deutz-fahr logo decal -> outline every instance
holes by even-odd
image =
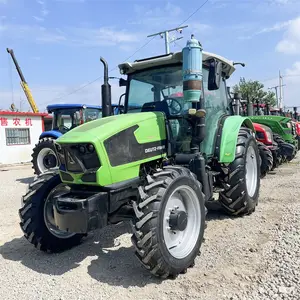
[[[150,148],[146,148],[145,151],[145,153],[149,153],[157,151],[163,150],[165,149],[165,145],[161,145],[159,146],[155,146]]]

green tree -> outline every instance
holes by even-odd
[[[263,90],[264,86],[262,83],[256,80],[255,81],[249,80],[248,81],[243,77],[241,77],[239,83],[233,86],[233,92],[240,92],[242,95],[242,99],[244,99],[250,101],[254,103],[258,100],[262,103],[269,103],[269,105],[274,106],[276,105],[276,100],[275,93],[270,91],[267,92]]]

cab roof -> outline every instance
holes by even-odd
[[[178,63],[182,63],[182,52],[177,52],[164,55],[137,60],[132,63],[130,62],[125,62],[118,65],[121,74],[128,74],[145,69],[166,65],[174,64]],[[214,58],[222,63],[222,70],[227,78],[231,76],[235,70],[233,62],[219,55],[208,52],[202,51],[203,60],[203,64],[208,66],[208,60]]]
[[[79,109],[84,107],[86,108],[90,108],[95,109],[102,110],[102,106],[93,105],[83,104],[50,104],[52,105],[48,105],[47,108],[48,113],[51,113],[56,110],[67,109],[73,109],[71,108]],[[112,104],[112,107],[116,107],[119,105],[115,104]]]

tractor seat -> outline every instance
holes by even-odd
[[[167,102],[163,100],[164,101],[156,101],[152,102],[144,103],[141,109],[141,112],[154,112],[152,111],[164,112],[167,118],[170,117],[169,107],[168,106]]]

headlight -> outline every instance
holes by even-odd
[[[288,122],[287,125],[288,128],[292,128],[292,126],[291,122]]]

